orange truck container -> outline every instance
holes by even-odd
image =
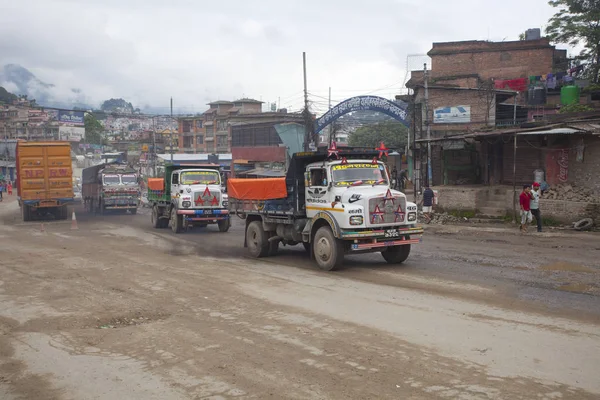
[[[31,142],[19,141],[17,145],[16,158],[18,198],[24,221],[31,221],[35,215],[50,213],[58,219],[68,219],[67,205],[73,202],[74,197],[73,186],[73,176],[71,156],[71,147],[69,142],[56,141],[50,142]]]

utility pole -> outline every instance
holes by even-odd
[[[304,109],[303,114],[304,112],[305,127],[306,133],[305,131],[304,151],[309,151],[309,145],[311,137],[312,130],[310,128],[311,124],[310,117],[308,101],[307,82],[306,57],[306,54],[307,53],[303,52],[303,67],[304,89]]]
[[[170,158],[172,164],[173,162],[173,99],[171,96],[170,101],[170,150]]]
[[[428,64],[424,63],[424,80],[425,102],[425,121],[427,132],[427,182],[426,180],[427,185],[431,185],[432,176],[431,161],[431,130],[429,116],[429,102],[428,79],[427,65]]]
[[[153,124],[153,142],[152,161],[153,173],[153,177],[156,177],[156,160],[157,156],[156,149],[156,124],[155,117],[152,118]]]
[[[328,139],[329,148],[331,147],[333,140],[335,137],[336,130],[335,127],[335,122],[329,125],[329,141]],[[331,87],[329,87],[328,104],[328,108],[330,111],[331,107]]]

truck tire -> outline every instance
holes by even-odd
[[[64,220],[68,219],[68,209],[67,205],[63,205],[65,206],[60,207],[60,219]]]
[[[225,219],[227,220],[222,220],[218,221],[218,225],[219,231],[224,233],[228,231],[231,225],[231,223],[230,219]]]
[[[313,252],[317,265],[321,270],[330,271],[337,269],[342,265],[344,256],[343,244],[341,240],[336,239],[330,227],[328,226],[322,226],[317,231],[313,239]]]
[[[404,262],[408,257],[410,253],[411,247],[410,243],[405,245],[389,247],[385,250],[381,252],[384,259],[390,264],[399,264]]]
[[[253,221],[247,226],[246,231],[246,240],[249,251],[252,256],[256,258],[264,257],[268,255],[269,251],[269,244],[267,236],[260,221]]]
[[[183,224],[183,216],[177,214],[177,210],[174,206],[171,210],[170,224],[173,232],[177,234],[181,233],[182,232]]]
[[[131,208],[130,211],[132,215],[136,215],[137,213],[137,208]]]

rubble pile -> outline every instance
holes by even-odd
[[[465,222],[469,219],[457,217],[447,213],[434,213],[432,216],[431,224],[441,224],[441,225],[454,223]],[[424,223],[426,220],[422,212],[419,212],[419,222]]]
[[[584,187],[574,187],[568,184],[560,184],[551,187],[543,194],[542,198],[550,200],[566,200],[580,202],[590,202],[588,203],[600,202],[599,196],[595,195],[593,191]]]

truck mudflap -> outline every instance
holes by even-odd
[[[343,240],[352,241],[350,249],[355,251],[372,249],[392,246],[396,246],[421,243],[422,240],[423,228],[419,227],[407,228],[399,227],[401,228],[392,228],[375,230],[355,231],[344,231],[341,236]]]

